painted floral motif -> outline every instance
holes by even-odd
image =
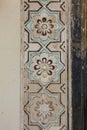
[[[53,63],[52,59],[49,58],[48,60],[46,57],[41,58],[43,59],[37,59],[36,64],[35,66],[34,64],[34,68],[37,72],[35,73],[39,76],[40,75],[42,75],[43,78],[47,78],[48,75],[53,75],[53,71],[57,68],[56,67]]]
[[[41,80],[42,83],[45,84],[50,80],[52,80],[53,76],[54,78],[55,73],[58,68],[58,65],[56,64],[55,63],[56,60],[54,56],[50,56],[49,58],[48,54],[44,53],[42,53],[41,56],[35,56],[33,59],[33,61],[30,67],[30,68],[34,73],[34,77],[37,79]]]
[[[56,123],[54,122],[59,123],[60,119],[60,116],[63,114],[64,110],[64,106],[61,104],[60,99],[60,93],[56,94],[52,94],[50,93],[46,90],[42,90],[41,92],[36,94],[31,94],[29,97],[29,101],[30,99],[29,105],[28,103],[26,107],[25,105],[25,110],[26,108],[28,112],[29,110],[30,116],[30,123],[33,123],[41,125],[44,128],[48,127],[49,125],[54,123]]]
[[[45,9],[40,9],[38,13],[32,12],[31,11],[31,16],[29,21],[27,21],[26,26],[26,27],[29,31],[30,33],[30,37],[29,35],[30,42],[34,41],[35,42],[39,42],[41,44],[45,45],[49,43],[51,41],[60,41],[61,37],[61,32],[64,28],[64,24],[63,23],[60,19],[60,12],[55,12],[51,13],[49,10]]]
[[[40,16],[35,16],[33,22],[34,20],[34,25],[33,23],[32,27],[34,31],[34,35],[35,37],[39,37],[44,40],[45,40],[49,37],[53,38],[55,35],[55,29],[57,29],[57,25],[56,20],[54,16],[48,16],[47,14],[43,14]]]
[[[30,60],[26,65],[27,70],[29,71],[30,77],[30,81],[37,82],[39,82],[43,88],[44,87],[46,86],[51,82],[60,82],[60,75],[63,70],[64,70],[64,66],[61,61],[60,54],[60,52],[50,53],[45,52],[47,51],[43,51],[40,53],[29,53]]]
[[[43,124],[44,122],[44,124],[48,122],[48,119],[52,117],[53,115],[54,117],[54,105],[52,101],[48,100],[47,99],[46,95],[44,94],[43,94],[40,101],[37,101],[36,104],[35,110],[37,114],[37,115],[40,119]]]

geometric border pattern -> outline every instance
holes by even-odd
[[[69,85],[68,80],[70,83],[69,76],[69,72],[68,63],[70,62],[68,58],[69,57],[70,47],[69,43],[67,39],[67,34],[68,36],[67,30],[69,30],[70,29],[66,26],[68,25],[67,20],[69,16],[66,17],[67,11],[67,7],[68,1],[62,0],[56,0],[58,1],[52,0],[22,0],[22,19],[22,53],[22,73],[23,99],[23,122],[24,130],[35,130],[33,129],[40,130],[60,130],[65,129],[63,130],[70,128],[68,124],[69,117],[68,112],[69,114],[69,108],[67,107],[69,104],[69,99],[66,97],[69,97]]]

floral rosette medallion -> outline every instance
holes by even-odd
[[[45,86],[49,83],[52,82],[56,82],[60,80],[60,76],[59,76],[64,69],[64,67],[61,61],[60,60],[60,53],[56,53],[56,55],[48,54],[44,52],[42,53],[37,55],[33,55],[32,53],[29,55],[31,60],[30,61],[29,63],[28,61],[26,68],[27,66],[27,68],[30,73],[30,77],[31,81],[36,81],[40,83],[40,84]]]

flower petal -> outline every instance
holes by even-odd
[[[52,75],[52,71],[50,69],[47,73],[48,75]]]
[[[37,31],[37,33],[41,33],[41,29],[38,28]]]
[[[47,61],[46,57],[43,57],[42,60],[43,63],[47,63]]]
[[[46,30],[42,30],[42,35],[45,36],[47,35],[47,31]]]
[[[36,70],[40,69],[40,66],[39,65],[35,65],[34,68]]]
[[[52,20],[50,19],[46,22],[51,23],[52,23]]]
[[[37,62],[37,64],[41,65],[39,64],[41,64],[41,60],[38,59]]]
[[[41,22],[40,18],[39,20],[38,18],[37,23],[40,24]]]
[[[43,17],[42,20],[42,22],[46,22],[47,21],[46,17]]]
[[[42,74],[42,71],[40,70],[38,71],[37,72],[36,74],[38,75],[38,76]]]
[[[53,24],[49,24],[50,28],[52,28],[53,30],[54,26]]]
[[[46,31],[50,34],[52,34],[52,30],[50,29],[49,29]]]
[[[48,65],[52,64],[53,62],[50,58],[47,63],[48,63]]]
[[[50,65],[49,67],[52,71],[53,69],[54,71],[55,67],[54,65]]]
[[[39,28],[39,25],[37,24],[36,23],[35,28]]]

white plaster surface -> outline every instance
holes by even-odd
[[[20,0],[0,0],[0,130],[19,130],[20,128]]]

